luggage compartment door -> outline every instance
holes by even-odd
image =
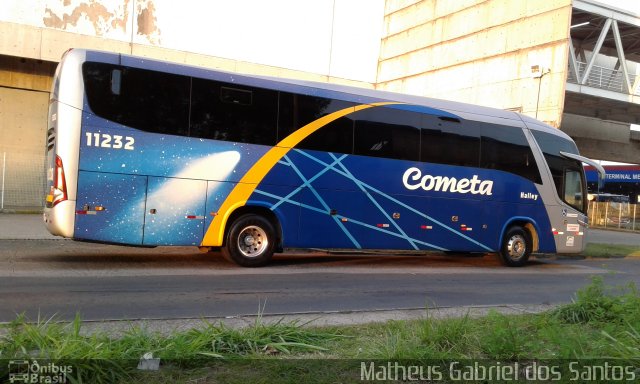
[[[145,214],[143,245],[200,245],[204,234],[205,212],[205,205],[207,190],[207,181],[199,180],[158,177],[149,177]]]

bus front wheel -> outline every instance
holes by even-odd
[[[508,230],[503,238],[499,254],[501,260],[504,265],[512,267],[520,267],[526,265],[532,250],[532,240],[530,235],[526,230],[519,226],[513,226]]]
[[[228,232],[225,245],[222,249],[223,256],[230,261],[234,262],[243,267],[260,267],[268,264],[272,257],[274,252],[275,242],[275,232],[273,226],[268,220],[261,216],[253,214],[246,214],[237,218],[232,224]]]

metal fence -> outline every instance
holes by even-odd
[[[586,80],[585,84],[594,87],[622,93],[627,93],[626,87],[623,75],[622,69],[608,68],[594,65],[591,70]],[[582,77],[586,69],[587,63],[581,62],[577,62],[577,71]],[[570,68],[569,71],[567,82],[579,84],[572,70]],[[632,86],[635,80],[635,75],[629,75],[629,81]],[[640,94],[640,88],[636,88],[631,91],[631,94]]]
[[[40,153],[32,153],[22,152],[17,151],[0,151],[0,211],[26,211],[42,210],[45,193],[45,155]]]
[[[636,231],[640,231],[640,204],[633,204],[613,202],[599,202],[591,201],[588,208],[589,224],[594,227],[622,229]]]

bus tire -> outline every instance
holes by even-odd
[[[499,254],[501,262],[505,265],[511,267],[519,267],[524,266],[527,262],[531,253],[533,244],[531,236],[525,229],[519,226],[513,226],[508,229],[503,238]]]
[[[225,245],[221,250],[223,255],[226,259],[244,267],[260,267],[269,263],[273,255],[276,241],[275,232],[273,226],[270,221],[261,216],[253,214],[246,214],[237,218],[232,224],[228,232]]]

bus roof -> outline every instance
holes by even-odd
[[[266,76],[242,74],[184,64],[180,64],[116,53],[79,49],[74,49],[66,54],[73,55],[84,55],[87,61],[97,61],[178,74],[270,89],[314,96],[338,99],[364,104],[385,101],[399,102],[448,112],[464,119],[488,122],[504,125],[522,127],[546,132],[571,140],[569,136],[558,129],[533,118],[511,111],[459,102],[407,94],[335,84]]]

